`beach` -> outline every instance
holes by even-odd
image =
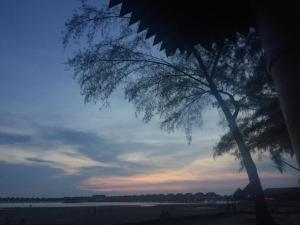
[[[183,224],[192,225],[197,224],[210,225],[237,224],[250,225],[255,224],[255,216],[252,209],[245,207],[240,211],[231,211],[226,205],[200,204],[182,204],[160,205],[153,205],[149,204],[144,206],[140,205],[101,206],[57,207],[30,207],[8,208],[1,208],[0,213],[0,225],[4,224],[9,220],[9,225],[97,225],[102,224],[106,225],[127,224]],[[299,225],[300,215],[296,204],[294,208],[286,208],[277,204],[275,212],[273,209],[273,215],[280,225]]]

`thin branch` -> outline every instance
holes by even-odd
[[[208,87],[212,88],[211,87],[212,79],[211,81],[209,74],[207,70],[207,68],[204,63],[198,51],[194,46],[192,49],[192,51],[197,60],[200,65],[200,69],[203,70],[205,77],[209,84]]]
[[[232,101],[237,101],[235,100],[233,95],[225,91],[221,90],[218,89],[217,91],[228,96]]]
[[[217,91],[228,96],[232,102],[232,104],[233,104],[235,108],[235,112],[233,113],[233,117],[236,119],[238,115],[240,109],[239,105],[238,105],[236,100],[235,99],[233,95],[225,91],[219,90]]]
[[[207,87],[209,87],[209,84],[199,79],[198,79],[192,75],[180,69],[176,66],[163,59],[156,57],[150,54],[141,53],[136,51],[133,51],[131,50],[132,53],[141,55],[149,57],[155,60],[150,60],[144,59],[145,62],[147,62],[151,63],[164,65],[172,68],[176,71],[177,71],[184,74],[188,77]],[[129,50],[127,48],[122,46],[116,45],[112,45],[113,47],[117,47],[125,50]],[[142,59],[141,62],[143,61]],[[109,43],[108,45],[110,45]]]
[[[236,119],[239,111],[239,107],[233,96],[229,93],[224,91],[218,90],[215,84],[212,80],[207,71],[207,69],[203,62],[203,61],[199,53],[195,47],[193,47],[193,52],[198,61],[200,65],[204,71],[205,76],[207,80],[210,85],[211,91],[215,91],[218,92],[219,97],[221,98],[221,95],[220,97],[219,93],[222,93],[228,95],[232,101],[233,104],[235,108],[235,113],[234,111],[233,116],[228,108],[228,113],[230,113],[233,118]],[[225,102],[224,103],[225,105]]]
[[[184,98],[188,98],[196,96],[201,97],[205,94],[210,92],[208,91],[204,91],[206,92],[198,93],[200,92],[197,93],[184,96]]]
[[[198,79],[183,71],[179,69],[175,66],[169,63],[161,62],[152,60],[142,59],[144,60],[136,59],[102,59],[98,59],[99,61],[106,62],[142,62],[156,64],[165,66],[170,67],[176,71],[177,71],[184,74],[186,76],[194,80],[207,87],[210,87],[206,83]]]
[[[204,92],[199,95],[186,104],[180,111],[181,114],[183,111],[184,111],[196,101],[201,98],[204,94],[209,93],[211,92],[209,91],[205,92]]]
[[[178,77],[185,77],[185,76],[194,80],[197,82],[198,82],[203,85],[207,87],[207,85],[205,82],[204,84],[196,78],[192,77],[194,76],[183,74],[185,75],[178,74],[174,75],[176,74],[167,74],[162,76]],[[197,88],[203,91],[208,91],[200,87],[196,86],[195,86],[192,88]]]
[[[217,65],[219,61],[219,59],[223,51],[223,48],[221,48],[218,52],[216,57],[215,58],[211,71],[210,75],[211,79],[212,79],[215,74],[215,71],[217,67]]]
[[[293,169],[300,172],[300,168],[298,168],[294,166],[283,160],[281,160],[282,162],[283,163]]]
[[[238,115],[240,108],[238,105],[235,105],[235,112],[233,114],[234,119],[236,119]]]
[[[96,17],[96,16],[92,18],[88,17],[85,18],[85,22],[90,22],[100,20],[102,20],[114,18],[126,19],[130,19],[130,17],[126,16],[111,15],[111,16]]]

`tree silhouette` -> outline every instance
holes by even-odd
[[[184,128],[188,141],[191,141],[192,128],[202,124],[202,111],[209,106],[217,107],[222,117],[226,120],[233,138],[238,148],[250,182],[254,188],[254,195],[256,206],[257,223],[265,225],[274,223],[268,211],[258,173],[243,135],[238,126],[237,119],[248,109],[242,104],[246,98],[243,88],[247,83],[245,76],[249,79],[255,75],[259,63],[263,56],[259,39],[253,29],[245,36],[238,34],[235,41],[225,40],[222,45],[213,45],[208,49],[198,46],[193,47],[191,56],[187,57],[178,53],[171,57],[167,57],[161,52],[155,51],[147,40],[144,33],[135,34],[135,26],[128,27],[128,17],[119,17],[116,9],[108,10],[104,7],[100,9],[89,5],[83,0],[81,10],[75,13],[71,19],[66,23],[66,34],[64,38],[64,45],[68,44],[72,39],[77,40],[85,35],[87,42],[86,48],[79,50],[67,63],[74,69],[75,77],[79,83],[86,102],[95,101],[100,101],[106,105],[112,93],[118,88],[124,88],[126,98],[135,105],[137,114],[143,114],[143,119],[146,123],[157,114],[161,119],[161,128],[168,131],[172,131],[177,128]]]
[[[274,85],[270,76],[264,72],[265,65],[265,61],[261,60],[257,66],[257,71],[251,79],[247,76],[245,77],[246,83],[241,90],[245,92],[245,98],[242,103],[244,108],[248,108],[251,113],[249,112],[239,119],[239,127],[251,152],[255,152],[261,154],[265,152],[269,153],[276,166],[281,173],[284,169],[284,167],[288,163],[283,160],[285,155],[293,156],[293,152],[288,133],[280,107],[276,91],[275,90]],[[228,132],[223,135],[214,149],[214,156],[218,156],[229,152],[236,156],[237,159],[242,159],[233,136],[231,132]]]

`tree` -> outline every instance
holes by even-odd
[[[245,77],[246,81],[246,85],[243,85],[243,89],[246,99],[243,100],[243,107],[247,109],[246,111],[252,111],[243,115],[243,117],[238,120],[239,128],[243,134],[245,141],[251,152],[260,154],[267,152],[271,157],[279,171],[283,173],[284,166],[288,163],[284,161],[284,156],[288,155],[293,156],[293,150],[290,141],[289,136],[280,107],[275,88],[270,75],[265,72],[265,60],[261,60],[257,66],[257,71],[251,79]],[[225,153],[231,153],[236,156],[237,159],[242,159],[235,141],[232,133],[229,131],[221,137],[214,149],[214,157],[219,156]]]
[[[267,207],[257,170],[243,136],[238,126],[237,121],[241,112],[246,109],[243,105],[243,101],[246,97],[242,89],[246,82],[245,76],[250,79],[256,72],[256,66],[263,56],[259,43],[259,39],[253,29],[245,36],[238,34],[235,41],[225,40],[222,45],[213,44],[209,50],[199,46],[191,47],[192,55],[188,58],[177,52],[173,57],[166,57],[163,53],[153,50],[152,46],[143,33],[135,34],[135,27],[128,27],[128,17],[119,17],[116,8],[109,12],[106,8],[98,9],[83,2],[80,12],[76,12],[66,24],[66,34],[64,40],[65,45],[72,39],[78,39],[86,34],[88,46],[84,49],[77,52],[74,57],[69,60],[68,64],[74,69],[75,77],[79,83],[86,102],[95,101],[101,101],[106,105],[111,94],[119,87],[124,88],[126,98],[135,105],[138,114],[143,113],[143,120],[148,123],[155,114],[161,118],[161,128],[170,131],[183,126],[190,143],[192,127],[202,125],[201,112],[209,105],[218,108],[227,122],[246,169],[248,177],[255,190],[255,197],[257,217],[257,224],[263,225],[274,224]]]

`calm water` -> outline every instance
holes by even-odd
[[[90,202],[74,203],[54,202],[48,202],[42,203],[44,202],[40,202],[38,203],[0,203],[0,208],[10,208],[39,207],[82,207],[101,206],[140,206],[144,207],[151,206],[169,204],[181,204],[179,203],[151,203],[131,202]]]
[[[0,203],[0,208],[11,208],[42,207],[82,207],[103,206],[139,206],[143,207],[161,205],[172,205],[177,204],[175,205],[181,204],[185,204],[183,205],[190,204],[209,204],[212,202],[192,203],[156,203],[158,202],[153,203],[149,202],[145,203],[141,202],[88,202],[74,203],[54,202],[46,202],[32,203],[26,202],[28,203]],[[212,204],[222,204],[231,203],[229,202],[221,201],[217,201]]]

